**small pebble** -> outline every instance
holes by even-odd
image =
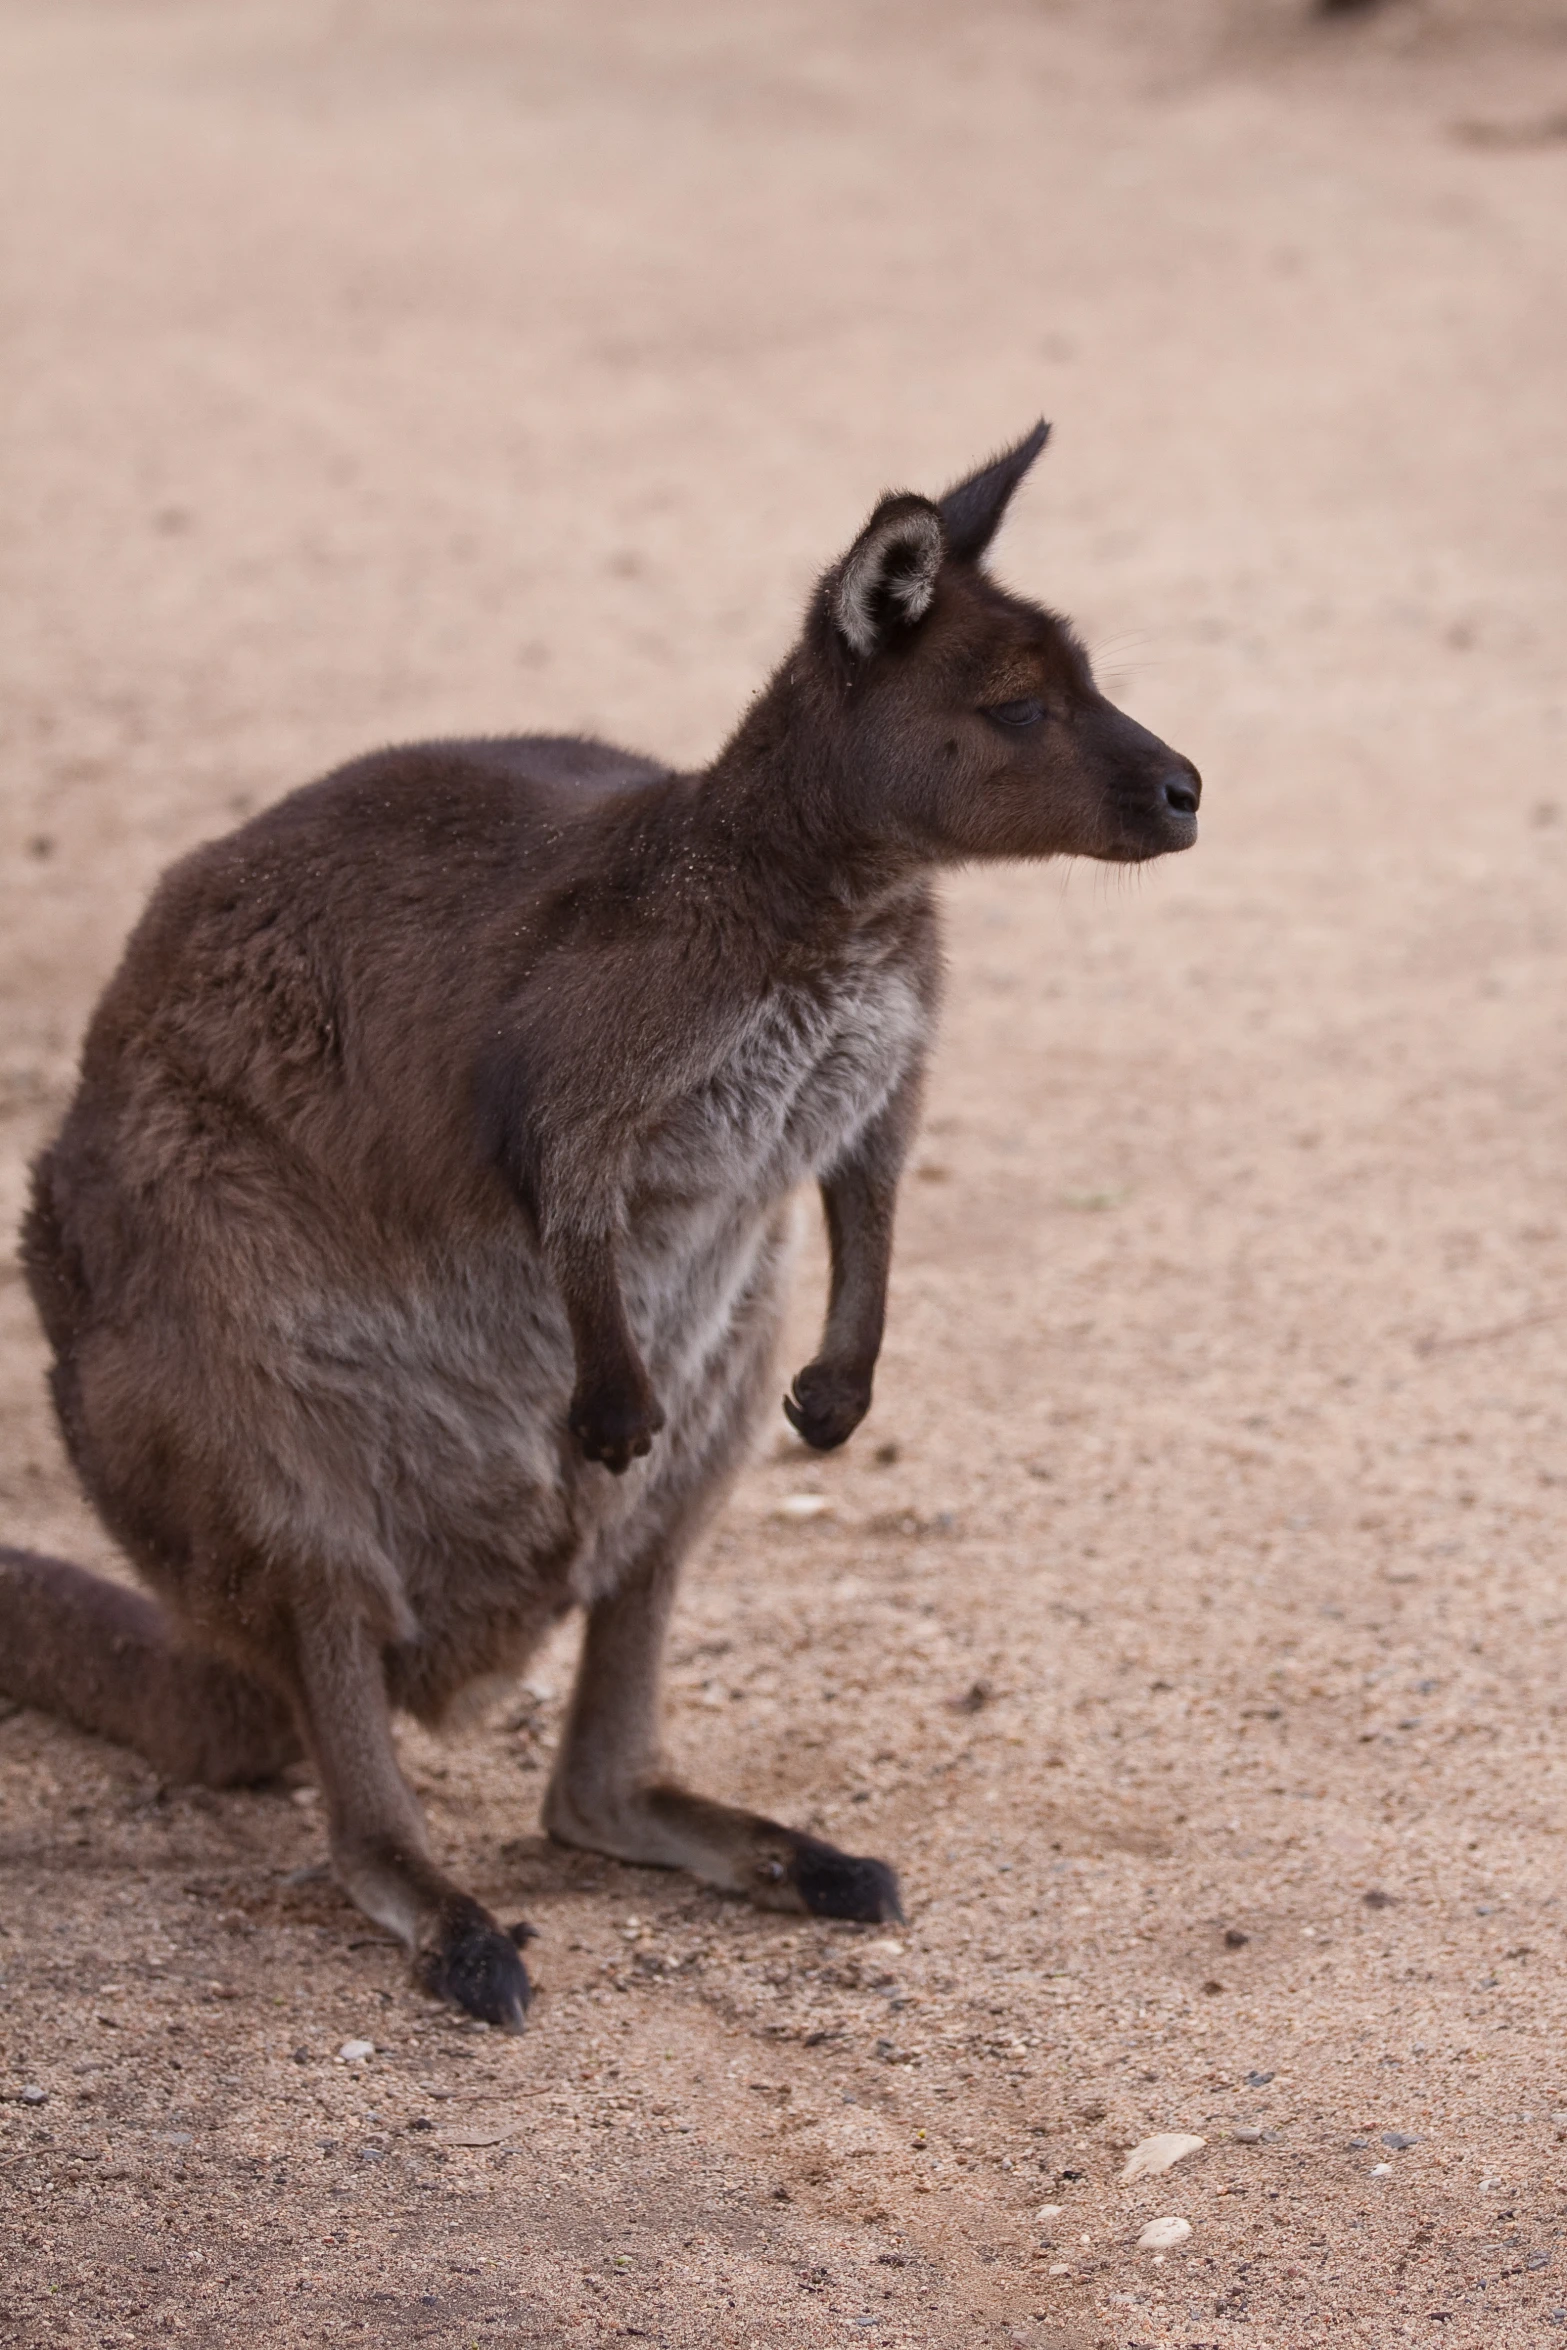
[[[375,2044],[371,2041],[359,2038],[351,2038],[342,2043],[338,2052],[338,2061],[347,2064],[359,2063],[375,2054]]]
[[[291,1799],[294,1804],[303,1808],[313,1807],[319,1800],[319,1790],[312,1786],[303,1786],[291,1790]]]
[[[1262,2142],[1264,2134],[1260,2126],[1252,2125],[1238,2125],[1232,2129],[1231,2136],[1235,2143],[1246,2145],[1254,2145]]]
[[[1175,2248],[1188,2240],[1193,2232],[1191,2223],[1182,2217],[1172,2215],[1153,2219],[1143,2228],[1137,2240],[1138,2248],[1160,2252]]]
[[[900,1940],[889,1936],[868,1941],[861,1946],[869,1954],[892,1956],[900,1956],[904,1954],[905,1944]]]
[[[826,1496],[809,1493],[799,1493],[784,1497],[777,1505],[775,1515],[786,1520],[803,1522],[831,1513],[835,1505]]]
[[[1208,2141],[1200,2135],[1178,2132],[1157,2133],[1138,2144],[1130,2154],[1120,2176],[1122,2183],[1129,2183],[1143,2177],[1159,2175],[1206,2145]]]
[[[1060,2204],[1047,2203],[1039,2208],[1035,2215],[1036,2223],[1043,2223],[1061,2216],[1064,2209]]]
[[[1063,2262],[1049,2264],[1047,2272],[1051,2277],[1058,2277],[1070,2275],[1070,2264]]]
[[[1412,2148],[1420,2143],[1418,2137],[1395,2131],[1382,2132],[1381,2143],[1390,2150],[1403,2151]]]
[[[27,2084],[19,2092],[19,2101],[26,2106],[39,2106],[46,2102],[47,2092],[38,2084]]]

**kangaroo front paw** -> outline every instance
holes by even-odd
[[[468,1903],[443,1922],[438,1943],[419,1958],[415,1969],[422,1988],[433,1996],[443,1998],[482,2021],[514,2032],[522,2030],[532,1990],[519,1953],[519,1944],[532,1937],[534,1930],[521,1924],[505,1932],[476,1903]]]
[[[757,1864],[755,1897],[762,1906],[805,1910],[810,1915],[871,1923],[895,1923],[904,1920],[896,1872],[879,1859],[850,1855],[825,1842],[794,1830],[777,1831],[777,1844]]]
[[[805,1366],[794,1380],[791,1393],[782,1400],[784,1413],[801,1438],[815,1449],[830,1450],[843,1444],[863,1420],[870,1406],[872,1387],[870,1376],[846,1371],[821,1360]]]
[[[649,1388],[578,1391],[571,1405],[567,1423],[585,1458],[602,1465],[618,1476],[626,1470],[632,1459],[649,1454],[654,1436],[665,1426],[665,1414]]]

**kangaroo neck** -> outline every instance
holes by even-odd
[[[716,760],[693,782],[685,813],[699,859],[735,907],[737,918],[791,940],[854,927],[922,883],[926,864],[906,844],[880,836],[869,820],[866,790],[841,727],[810,707],[811,697],[794,689],[786,673],[754,706]]]

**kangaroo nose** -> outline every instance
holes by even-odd
[[[1172,813],[1185,817],[1196,816],[1201,796],[1201,778],[1196,769],[1188,762],[1183,762],[1181,769],[1167,776],[1162,785],[1163,800]]]

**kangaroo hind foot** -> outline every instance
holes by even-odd
[[[431,1859],[423,1815],[399,1768],[392,1736],[383,1659],[364,1624],[336,1615],[296,1631],[299,1715],[325,1796],[334,1876],[356,1906],[407,1944],[419,1986],[485,2022],[513,2032],[522,2028],[532,1992],[519,1949],[534,1931],[523,1923],[505,1930],[487,1910],[448,1878]]]
[[[857,1856],[758,1814],[695,1795],[668,1777],[661,1768],[657,1724],[659,1660],[677,1573],[674,1558],[662,1553],[591,1607],[570,1715],[545,1802],[544,1824],[555,1840],[634,1864],[686,1870],[717,1889],[739,1894],[762,1908],[872,1923],[900,1922],[903,1915],[896,1874],[880,1859]]]

